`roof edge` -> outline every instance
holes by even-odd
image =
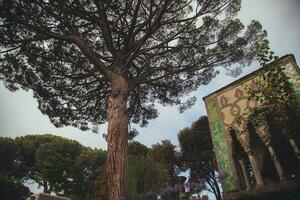
[[[280,58],[265,65],[260,67],[260,68],[244,76],[234,81],[233,82],[226,85],[207,95],[202,98],[204,101],[208,98],[212,96],[217,94],[225,89],[234,85],[241,81],[242,81],[254,75],[259,73],[269,66],[274,65],[278,63],[284,63],[284,61],[292,59],[295,63],[296,61],[296,60],[293,54],[286,54]]]

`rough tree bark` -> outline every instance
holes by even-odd
[[[122,75],[118,74],[112,74],[111,81],[111,92],[107,102],[108,110],[108,136],[107,141],[108,145],[107,162],[107,185],[106,192],[107,200],[116,200],[120,199],[126,195],[124,186],[125,181],[124,177],[125,167],[125,162],[127,153],[128,141],[128,125],[127,106],[126,106],[128,94],[128,81]]]

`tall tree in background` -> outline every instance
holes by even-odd
[[[15,181],[7,177],[0,174],[0,191],[1,199],[8,200],[16,200],[25,199],[31,195],[29,188],[17,181]]]
[[[175,150],[176,146],[172,144],[169,140],[164,140],[159,143],[152,145],[152,147],[149,152],[149,156],[155,161],[162,164],[164,167],[167,173],[168,180],[166,184],[170,186],[175,186],[173,185],[177,183],[177,175],[178,175],[180,171],[181,165],[178,152]]]
[[[128,160],[127,169],[127,175],[126,173],[127,181],[127,199],[132,200],[139,200],[144,199],[142,200],[153,199],[160,191],[162,187],[163,189],[167,180],[167,175],[165,167],[162,163],[154,161],[153,158],[148,155],[148,152],[152,150],[149,149],[144,145],[138,142],[134,141],[129,143],[128,148],[128,155],[127,162]]]
[[[21,187],[22,183],[35,183],[39,187],[43,187],[43,192],[48,193],[54,192],[61,195],[69,197],[75,200],[105,199],[105,174],[106,152],[102,150],[88,148],[83,146],[77,142],[72,140],[52,135],[47,134],[45,135],[30,135],[19,137],[15,139],[0,137],[0,180],[3,188],[0,192],[10,191],[15,187],[21,189],[20,192],[27,187]]]
[[[102,200],[105,199],[105,187],[106,185],[105,180],[106,152],[102,150],[86,148],[81,151],[80,155],[76,159],[75,170],[77,171],[74,180],[75,184],[76,183],[74,192],[77,198],[71,198],[75,200],[77,199],[80,200],[85,199],[89,200],[98,199]]]
[[[48,189],[48,183],[42,178],[40,169],[37,166],[37,162],[38,164],[36,153],[41,145],[46,144],[54,140],[59,138],[62,139],[62,138],[55,136],[47,134],[45,135],[28,135],[20,137],[15,138],[15,144],[17,145],[18,149],[18,154],[16,159],[18,162],[18,167],[22,173],[22,180],[25,181],[33,181],[39,186],[43,187],[44,191],[45,192],[49,192]]]
[[[128,155],[131,155],[136,157],[140,157],[147,156],[147,155],[149,151],[149,149],[144,145],[136,141],[133,141],[129,143],[128,148]]]
[[[76,159],[80,154],[83,148],[78,142],[63,138],[56,138],[50,142],[42,144],[35,153],[36,157],[35,167],[39,173],[40,178],[42,179],[45,184],[44,187],[44,192],[48,193],[55,192],[56,194],[69,195],[75,192],[74,187],[74,178],[81,172],[76,170],[75,165]]]
[[[76,158],[80,153],[83,148],[78,142],[60,137],[52,135],[47,134],[45,135],[29,135],[21,137],[16,137],[15,142],[18,147],[18,155],[16,159],[18,167],[23,174],[21,179],[24,181],[32,181],[39,185],[37,186],[42,186],[45,193],[49,193],[53,192],[59,193],[64,192],[64,194],[69,194],[72,189],[72,184],[70,179],[74,178],[75,173],[74,168]]]
[[[222,198],[220,189],[219,185],[220,181],[217,171],[217,167],[214,153],[212,141],[210,133],[208,118],[205,116],[201,116],[197,121],[193,122],[192,127],[183,129],[179,132],[178,137],[181,149],[182,156],[182,160],[186,168],[190,169],[190,181],[195,181],[199,179],[205,179],[210,191],[214,194],[217,200],[221,200]],[[198,190],[194,192],[199,192]]]
[[[15,161],[17,157],[18,148],[14,140],[13,139],[4,137],[5,138],[0,137],[0,164],[1,162],[0,169],[0,174],[10,177],[15,178],[17,174],[15,173],[19,170]]]
[[[2,199],[6,199],[15,200],[24,199],[30,195],[30,193],[29,188],[23,185],[22,186],[21,180],[22,176],[20,172],[20,170],[16,161],[18,152],[18,147],[13,139],[4,137],[0,137],[0,198]]]
[[[256,46],[266,35],[258,21],[253,21],[246,29],[239,20],[235,18],[241,4],[240,0],[124,0],[120,1],[80,0],[34,0],[30,1],[18,0],[1,0],[0,5],[0,78],[8,89],[14,91],[20,88],[27,90],[32,89],[42,112],[48,115],[52,123],[57,126],[71,125],[86,130],[93,125],[97,125],[108,121],[107,188],[108,200],[115,200],[125,196],[124,183],[124,173],[127,148],[128,122],[146,125],[148,120],[157,117],[157,111],[154,107],[154,102],[158,101],[162,104],[180,105],[181,110],[192,105],[196,98],[191,98],[186,102],[182,102],[180,98],[196,89],[202,84],[207,84],[216,74],[215,67],[223,66],[230,70],[230,65],[238,63],[248,63],[254,58]]]

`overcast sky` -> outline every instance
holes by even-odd
[[[0,135],[14,137],[30,134],[43,134],[48,133],[74,139],[86,146],[101,148],[106,149],[106,143],[101,134],[106,132],[106,125],[100,127],[100,134],[96,134],[89,132],[83,132],[72,127],[56,128],[51,124],[47,116],[41,114],[37,107],[37,102],[32,96],[32,92],[17,91],[13,93],[8,91],[0,82]],[[252,19],[256,19],[260,21],[265,29],[268,31],[268,38],[271,43],[271,47],[279,57],[289,54],[294,54],[299,65],[300,63],[300,0],[242,0],[242,9],[239,16],[244,24],[249,24]],[[150,146],[165,139],[169,139],[174,144],[178,145],[177,136],[179,130],[191,125],[191,123],[206,113],[205,107],[202,98],[203,97],[258,68],[259,64],[255,64],[250,67],[244,68],[243,72],[237,79],[220,74],[217,78],[213,79],[209,85],[200,87],[194,94],[198,99],[196,105],[181,115],[175,107],[165,107],[158,105],[159,117],[151,121],[146,128],[138,128],[140,134],[134,139],[146,145]]]

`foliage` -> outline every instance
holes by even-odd
[[[284,72],[284,67],[280,66],[276,63],[272,63],[272,64],[265,66],[265,71],[256,78],[255,78],[253,83],[253,87],[249,86],[245,88],[250,97],[248,99],[258,102],[260,105],[252,109],[247,107],[245,113],[247,119],[253,126],[258,127],[262,126],[266,123],[275,130],[282,130],[280,131],[287,130],[292,134],[296,134],[300,129],[299,123],[298,122],[300,118],[300,103],[298,98],[293,87],[289,81],[289,77],[286,76]]]
[[[149,151],[149,149],[144,145],[136,141],[133,141],[128,144],[128,154],[134,156],[139,157],[143,157],[147,155]]]
[[[76,193],[78,199],[84,199],[84,195],[88,199],[105,199],[105,189],[106,185],[105,180],[105,173],[106,153],[105,151],[94,149],[89,148],[85,148],[76,159],[76,165],[75,163],[76,169],[82,173],[76,175],[74,180],[76,183]]]
[[[167,139],[160,144],[159,143],[152,146],[152,148],[148,148],[144,145],[138,142],[134,141],[129,143],[128,150],[128,168],[127,173],[128,179],[127,185],[128,195],[128,199],[132,200],[137,199],[151,199],[156,198],[157,195],[162,195],[164,199],[167,199],[171,192],[176,189],[174,186],[170,186],[166,187],[166,185],[175,184],[176,178],[174,172],[177,162],[177,153],[175,150],[175,146],[171,144]]]
[[[178,139],[180,144],[182,156],[182,160],[186,168],[190,169],[190,182],[194,182],[200,179],[204,179],[209,187],[207,189],[214,193],[214,194],[218,200],[221,199],[221,195],[219,186],[220,180],[218,176],[216,162],[213,147],[212,141],[210,133],[208,119],[206,116],[202,116],[192,124],[190,128],[186,128],[182,130],[178,133]],[[200,192],[197,187],[195,190],[191,189],[191,193]],[[200,189],[204,189],[201,186]]]
[[[82,146],[74,141],[68,140],[60,137],[47,134],[45,135],[29,135],[21,137],[17,137],[15,140],[19,148],[18,155],[18,164],[24,173],[23,178],[24,181],[34,181],[40,186],[44,187],[44,192],[48,193],[54,191],[58,193],[63,189],[68,190],[66,186],[70,184],[67,179],[73,169],[71,169],[73,165],[76,154],[79,154]],[[71,187],[70,185],[67,187]]]
[[[1,175],[0,176],[0,195],[1,199],[8,200],[17,200],[24,199],[30,195],[30,192],[28,187],[26,187],[20,183],[18,182],[13,181],[9,178],[5,176]]]
[[[279,58],[274,56],[274,52],[270,50],[269,44],[268,40],[262,40],[264,41],[257,46],[257,58],[260,64],[264,66],[264,71],[257,77],[253,81],[252,85],[245,85],[245,89],[249,96],[248,100],[257,102],[260,104],[252,110],[250,107],[246,107],[244,114],[248,120],[253,126],[258,127],[263,126],[266,121],[269,125],[282,126],[286,126],[283,128],[296,127],[292,124],[297,124],[297,119],[300,115],[299,111],[300,105],[294,90],[289,80],[290,78],[285,75],[284,70],[284,66],[279,66],[279,62],[273,61]],[[296,122],[291,119],[296,118]],[[277,112],[273,112],[276,108]],[[294,122],[289,121],[291,120]]]
[[[154,144],[150,150],[149,153],[150,158],[151,158],[156,162],[163,164],[163,165],[167,172],[168,181],[168,185],[173,186],[177,183],[177,176],[179,173],[181,169],[181,161],[179,157],[179,153],[175,150],[176,146],[172,144],[169,140],[162,140],[161,143]]]
[[[206,116],[202,116],[204,117],[201,117],[196,121],[192,124],[191,128],[186,128],[180,131],[178,135],[178,137],[181,149],[182,156],[184,159],[186,165],[190,168],[198,168],[203,162],[208,161],[213,161],[214,159],[213,147],[209,128],[208,120]]]
[[[53,140],[57,136],[53,136],[51,135],[48,134],[44,135],[29,135],[21,137],[18,137],[14,140],[18,147],[18,165],[23,173],[22,178],[24,180],[31,180],[35,181],[38,185],[43,185],[43,182],[40,176],[40,173],[37,168],[36,163],[36,152],[40,145],[44,144]]]
[[[154,161],[148,156],[141,156],[129,155],[128,158],[127,177],[127,181],[128,199],[130,200],[153,199],[156,194],[159,194],[160,190],[164,187],[167,180],[167,175],[165,169],[163,165],[159,163]]]
[[[13,139],[4,137],[0,137],[0,164],[1,162],[0,169],[0,174],[5,175],[11,177],[15,177],[19,175],[17,173],[18,169],[15,160],[16,160],[18,148]]]
[[[153,103],[156,99],[163,104],[177,104],[187,109],[194,101],[194,97],[185,103],[179,100],[184,94],[188,94],[202,84],[206,84],[216,75],[215,66],[225,66],[230,70],[229,66],[235,63],[249,63],[256,55],[256,47],[266,36],[259,22],[253,20],[247,28],[235,17],[240,8],[240,0],[186,1],[171,0],[158,2],[151,0],[119,1],[88,1],[84,0],[76,1],[69,0],[65,1],[35,1],[28,2],[13,0],[3,0],[0,4],[0,17],[1,21],[0,40],[1,53],[0,60],[0,77],[8,88],[13,91],[20,88],[27,90],[32,88],[35,97],[38,101],[40,110],[49,116],[53,124],[57,126],[70,125],[86,130],[90,125],[103,123],[107,120],[106,99],[110,94],[113,75],[119,73],[129,82],[128,105],[128,114],[131,121],[145,126],[148,119],[156,118],[157,114]]]
[[[82,146],[78,142],[60,137],[47,134],[45,135],[30,135],[19,137],[14,140],[9,138],[0,138],[0,144],[1,174],[8,176],[11,182],[21,184],[16,181],[20,180],[23,182],[34,182],[44,189],[46,193],[54,192],[61,195],[70,197],[75,200],[96,199],[104,199],[105,193],[105,174],[106,152],[101,150],[93,149]]]
[[[275,61],[264,66],[264,71],[255,78],[254,79],[252,85],[244,86],[249,96],[248,100],[251,101],[258,102],[258,106],[254,108],[246,107],[243,117],[246,121],[246,124],[249,132],[255,134],[255,128],[262,127],[266,127],[271,136],[272,145],[277,148],[276,149],[279,159],[285,162],[281,162],[282,167],[283,167],[288,178],[293,179],[299,177],[299,164],[294,155],[294,153],[287,139],[291,137],[298,143],[296,139],[299,139],[298,133],[300,129],[299,119],[300,121],[300,101],[295,89],[292,85],[289,77],[287,77],[284,71],[286,67]],[[263,175],[271,180],[274,179],[274,172],[270,171],[273,167],[272,161],[264,160]],[[266,61],[270,62],[271,60]]]
[[[75,200],[94,199],[105,199],[105,174],[106,152],[101,150],[93,149],[84,147],[77,142],[56,136],[47,134],[45,135],[30,135],[19,137],[14,140],[10,138],[0,138],[1,145],[0,158],[6,165],[1,165],[2,169],[7,165],[7,169],[11,166],[16,165],[16,168],[22,168],[24,172],[20,178],[24,181],[34,181],[44,188],[44,192],[54,192],[61,195],[70,197]],[[127,177],[128,183],[128,199],[143,199],[152,198],[154,194],[160,194],[165,196],[166,198],[178,190],[177,185],[164,187],[170,180],[170,176],[169,171],[173,170],[178,161],[176,149],[169,141],[162,141],[162,143],[154,145],[152,150],[138,142],[134,141],[129,143],[128,154],[129,154],[128,161]],[[7,172],[12,175],[14,172],[11,167]],[[175,182],[178,178],[174,177]],[[20,148],[16,148],[18,144]]]
[[[274,192],[266,194],[254,196],[249,195],[249,196],[239,198],[236,200],[283,200],[281,199],[289,200],[293,200],[298,199],[300,198],[300,194],[299,190],[292,190],[290,191]]]
[[[164,140],[159,143],[152,145],[152,148],[148,148],[142,144],[138,142],[134,141],[129,143],[128,152],[128,180],[127,184],[128,188],[128,199],[147,199],[151,200],[159,196],[163,199],[169,200],[179,198],[178,196],[181,189],[181,184],[183,184],[185,177],[178,176],[179,173],[182,167],[181,162],[179,158],[179,154],[176,150],[174,145],[168,140]]]
[[[30,195],[30,193],[29,189],[20,182],[21,176],[20,168],[18,166],[17,161],[17,157],[18,147],[13,139],[5,137],[0,137],[0,198],[2,199],[6,199],[15,200],[24,199]]]
[[[278,56],[275,56],[273,51],[271,51],[268,40],[264,39],[260,44],[256,46],[257,58],[256,58],[259,62],[261,65],[265,65],[272,61],[278,59]]]
[[[64,195],[68,195],[74,192],[73,187],[75,177],[77,173],[76,168],[74,168],[76,159],[79,155],[82,149],[82,147],[79,143],[74,141],[61,138],[56,138],[50,142],[42,144],[38,148],[35,153],[36,157],[36,161],[35,165],[37,170],[40,174],[40,178],[44,181],[47,181],[49,188],[46,188],[46,192],[53,192],[59,194],[63,192]]]

